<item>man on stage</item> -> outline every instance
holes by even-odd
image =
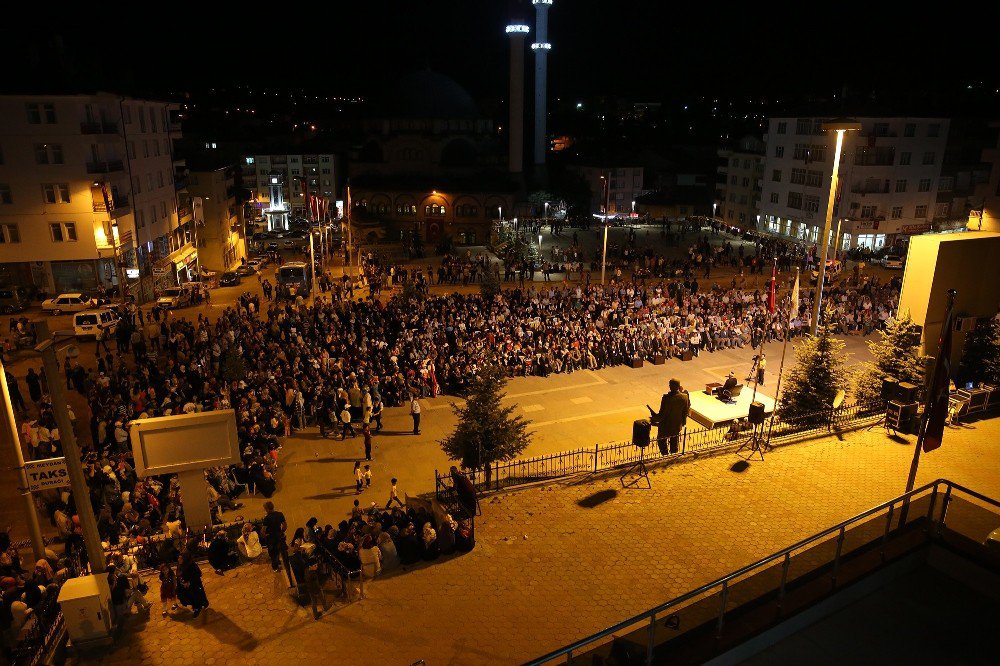
[[[679,449],[679,435],[686,423],[690,406],[690,398],[677,379],[670,379],[669,384],[669,393],[662,395],[659,413],[655,412],[647,405],[651,415],[651,423],[657,426],[657,443],[662,454],[667,454],[665,440],[669,438],[670,447],[668,453],[677,453]]]

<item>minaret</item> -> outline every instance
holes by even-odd
[[[532,0],[536,13],[536,40],[531,46],[535,55],[535,78],[534,159],[535,165],[544,165],[546,149],[547,103],[546,95],[547,81],[547,56],[552,44],[547,41],[547,14],[553,0]]]
[[[509,144],[509,172],[514,173],[521,173],[523,169],[524,127],[524,45],[525,37],[530,31],[529,26],[518,21],[514,21],[506,27],[506,33],[510,39],[510,77],[508,138]]]

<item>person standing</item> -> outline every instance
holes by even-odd
[[[765,382],[766,354],[762,351],[759,358],[757,366],[757,385],[763,386]]]
[[[372,433],[369,425],[366,421],[362,426],[362,432],[364,440],[365,455],[367,462],[372,460],[371,454],[372,450]]]
[[[340,418],[342,426],[341,440],[346,439],[348,432],[353,439],[356,435],[351,422],[352,417],[350,410],[350,403],[346,403],[340,414]]]
[[[180,555],[177,574],[178,584],[178,595],[181,605],[193,608],[193,617],[197,618],[203,610],[210,605],[202,582],[201,570],[190,552],[185,552]]]
[[[373,399],[373,407],[371,416],[371,420],[375,422],[376,426],[376,433],[380,432],[383,426],[382,424],[383,404],[380,396]]]
[[[287,522],[283,513],[275,510],[273,502],[267,501],[264,505],[265,515],[262,521],[263,534],[273,572],[278,572],[283,564],[291,587],[292,577],[288,560],[286,537]]]
[[[661,397],[660,412],[655,412],[647,405],[651,415],[651,422],[657,426],[657,442],[663,452],[663,441],[669,438],[669,453],[677,453],[679,449],[679,435],[685,425],[690,408],[690,398],[677,379],[670,379],[669,384],[669,392]]]
[[[168,563],[162,563],[159,568],[160,592],[160,596],[162,607],[162,617],[167,617],[168,613],[168,604],[172,610],[177,608],[177,596],[176,592],[177,582],[176,574],[172,566]]]
[[[390,496],[385,506],[386,509],[389,509],[393,502],[396,502],[399,507],[405,508],[404,503],[400,500],[397,487],[398,479],[394,477],[391,480]]]
[[[356,488],[356,494],[360,494],[363,489],[363,482],[364,478],[362,470],[360,461],[356,461],[354,464],[353,473],[355,478]]]
[[[26,377],[26,382],[31,400],[37,405],[41,400],[43,394],[40,375],[36,373],[34,368],[29,368]]]
[[[420,435],[420,427],[421,407],[417,398],[416,394],[411,394],[410,412],[413,422],[413,435]]]
[[[27,411],[17,380],[10,372],[5,370],[6,378],[10,400],[13,407],[20,414],[25,414]]]

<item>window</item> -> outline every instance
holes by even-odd
[[[797,209],[802,209],[802,194],[795,192],[789,192],[787,196],[787,207]]]
[[[157,123],[157,119],[154,108],[151,107],[147,110],[149,111],[150,126],[152,134],[158,132]]]
[[[920,192],[930,192],[931,180],[929,179],[922,179],[919,181],[918,190]]]
[[[806,181],[806,185],[812,187],[821,187],[823,174],[819,171],[809,170],[807,173]]]
[[[0,184],[0,204],[12,204],[13,202],[12,192],[10,186],[7,184]]]
[[[771,193],[770,196],[770,203],[775,204],[779,203],[779,197],[778,193]]]
[[[775,169],[772,173],[772,181],[775,182],[781,182],[782,173],[781,170]]]
[[[456,207],[455,212],[456,216],[461,217],[478,217],[478,207],[471,205],[463,204]]]
[[[126,124],[132,124],[131,113],[131,107],[128,105],[122,105],[122,109],[123,119]]]
[[[137,228],[144,228],[145,224],[145,214],[143,210],[137,208],[135,212],[136,224]]]
[[[899,164],[902,166],[906,166],[910,165],[911,161],[911,152],[901,152],[900,156],[900,160]]]
[[[854,164],[860,166],[890,166],[894,164],[895,156],[895,148],[892,146],[856,146],[854,160]]]
[[[915,135],[916,126],[915,123],[906,123],[904,127],[904,137],[914,137]]]
[[[255,158],[253,157],[246,157],[244,162],[248,165],[253,165],[255,162]]]
[[[162,188],[164,185],[164,179],[162,170],[158,172],[157,177],[158,187]]]
[[[747,177],[743,177],[741,183],[742,187],[748,187],[749,185],[749,178]]]
[[[861,207],[861,219],[871,219],[875,217],[877,213],[877,205],[867,205]]]
[[[826,146],[819,144],[796,144],[793,156],[794,159],[803,160],[808,164],[811,162],[821,162],[825,160],[825,154]]]
[[[906,192],[907,186],[907,180],[903,179],[897,179],[895,185],[895,192],[900,193]]]
[[[876,137],[884,137],[888,136],[889,132],[889,123],[875,123],[873,128],[873,132]]]
[[[927,136],[933,138],[939,136],[941,127],[941,123],[933,123],[928,125]]]
[[[167,216],[167,206],[165,201],[161,201],[160,206],[160,218],[164,220]]]
[[[144,153],[144,158],[148,158],[150,155],[149,146],[149,142],[146,140],[143,141]]]
[[[5,243],[19,243],[20,241],[19,229],[17,224],[9,223],[5,224],[0,224],[0,242]]]
[[[915,209],[915,218],[922,219],[926,218],[927,214],[927,209],[928,209],[927,205],[918,205]]]
[[[378,214],[384,214],[388,213],[389,209],[389,205],[384,203],[380,203],[374,206],[375,212]]]
[[[412,204],[406,205],[397,205],[396,210],[397,215],[408,216],[416,216],[416,205]]]
[[[891,219],[898,219],[902,218],[903,212],[903,206],[894,206],[891,210]]]
[[[804,208],[807,212],[811,212],[815,213],[819,211],[819,197],[815,196],[806,196],[804,200]]]
[[[57,222],[49,224],[51,237],[53,242],[73,242],[77,241],[77,237],[75,223],[69,222]]]
[[[794,169],[794,167],[791,171],[790,182],[791,184],[800,185],[805,185],[806,169]]]
[[[954,187],[954,177],[948,176],[940,178],[939,182],[938,191],[941,192],[951,192]]]
[[[807,135],[812,133],[813,125],[812,119],[804,118],[798,118],[796,124],[796,134],[801,135]]]
[[[44,202],[52,204],[61,203],[70,203],[70,196],[68,184],[62,183],[56,184],[43,184],[43,194]]]
[[[787,129],[787,122],[782,121],[784,122],[779,122],[777,125],[777,134],[785,134]]]
[[[739,163],[739,159],[735,157],[732,157],[730,161],[730,166],[733,167],[738,167]]]
[[[137,176],[134,181],[134,185],[133,187],[135,194],[142,194],[141,182],[141,178]]]
[[[54,105],[49,103],[45,104],[33,103],[28,103],[26,106],[28,124],[57,124]]]
[[[936,156],[934,152],[929,151],[924,153],[922,163],[924,165],[934,165]]]
[[[425,215],[430,216],[444,216],[446,212],[445,205],[433,204],[425,206]]]
[[[41,124],[41,115],[39,105],[35,103],[28,103],[26,106],[27,120],[29,124]]]
[[[745,195],[741,195],[739,199],[739,203],[742,205],[746,205],[748,202],[748,197]]]
[[[154,140],[153,143],[154,152],[154,156],[158,156],[157,157],[161,155],[159,142]]]
[[[783,158],[784,152],[784,146],[775,146],[775,157],[779,158]]]
[[[129,159],[136,159],[135,147],[135,143],[132,141],[127,141],[127,155]]]
[[[330,161],[330,157],[328,156],[321,156],[320,158],[320,162],[323,163],[329,163]]]
[[[732,203],[736,203],[736,197],[735,193],[731,192],[730,192],[728,196],[728,201]]]
[[[147,176],[147,190],[149,191],[153,191],[154,187],[154,182],[152,173],[148,173]]]
[[[730,178],[730,185],[736,186],[738,179],[736,175],[731,175]]]
[[[61,144],[35,144],[34,148],[35,154],[36,164],[42,165],[49,164],[64,164]]]

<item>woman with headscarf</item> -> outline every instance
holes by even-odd
[[[190,552],[183,552],[180,557],[177,571],[178,585],[178,599],[180,604],[192,608],[194,618],[198,617],[203,609],[207,608],[209,604],[202,582],[201,571]]]
[[[440,553],[437,541],[437,533],[430,522],[425,522],[422,532],[422,547],[423,559],[429,561],[436,560]]]
[[[378,547],[376,547],[371,536],[367,534],[363,539],[360,551],[360,557],[362,565],[362,572],[365,578],[371,579],[378,575],[382,571],[381,553]]]

